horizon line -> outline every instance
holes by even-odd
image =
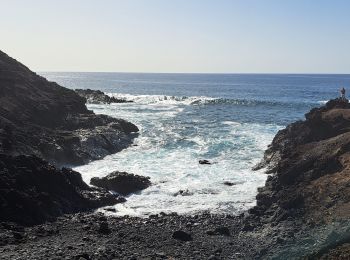
[[[50,70],[35,70],[36,73],[110,73],[131,74],[198,74],[225,75],[278,75],[350,75],[350,73],[332,73],[326,72],[328,73],[316,72],[302,72],[304,73],[298,72],[148,72],[128,71],[130,72],[124,71],[64,71],[56,70],[58,71]]]

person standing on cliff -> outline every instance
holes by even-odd
[[[344,87],[342,87],[342,89],[340,91],[341,95],[341,99],[344,100],[345,100],[345,93],[346,91]]]

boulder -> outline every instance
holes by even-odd
[[[114,191],[120,194],[125,195],[148,188],[151,184],[149,177],[142,176],[131,174],[124,172],[115,171],[102,178],[95,177],[91,179],[90,184],[99,187]]]
[[[104,206],[117,204],[121,201],[118,196],[110,194],[107,190],[89,187],[82,179],[80,174],[70,169],[64,168],[60,170],[50,164],[35,156],[14,156],[0,154],[0,221],[10,221],[25,225],[32,225],[50,221],[63,214],[74,213],[93,209]]]

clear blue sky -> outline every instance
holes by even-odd
[[[37,71],[114,71],[137,72],[187,72],[250,73],[350,73],[350,1],[342,0],[213,0],[59,0],[33,0],[29,1],[13,0],[0,0],[1,11],[0,20],[1,36],[0,49]]]

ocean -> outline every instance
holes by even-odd
[[[350,75],[247,74],[170,74],[136,73],[87,73],[41,72],[39,74],[68,88],[99,89],[112,96],[134,101],[134,103],[127,103],[104,105],[87,105],[96,113],[125,119],[137,125],[140,129],[140,134],[131,147],[121,152],[73,169],[80,172],[87,183],[95,176],[102,177],[115,170],[127,172],[150,177],[153,184],[150,188],[127,197],[126,203],[116,205],[116,215],[146,216],[151,214],[176,212],[180,214],[196,214],[205,211],[220,214],[237,214],[255,205],[256,188],[263,186],[267,176],[263,170],[252,171],[252,167],[262,159],[265,150],[277,132],[291,122],[302,119],[311,108],[324,104],[327,100],[339,96],[339,88],[350,86]],[[214,163],[211,165],[201,165],[197,162],[202,159],[206,159]],[[225,185],[229,181],[231,186]]]

